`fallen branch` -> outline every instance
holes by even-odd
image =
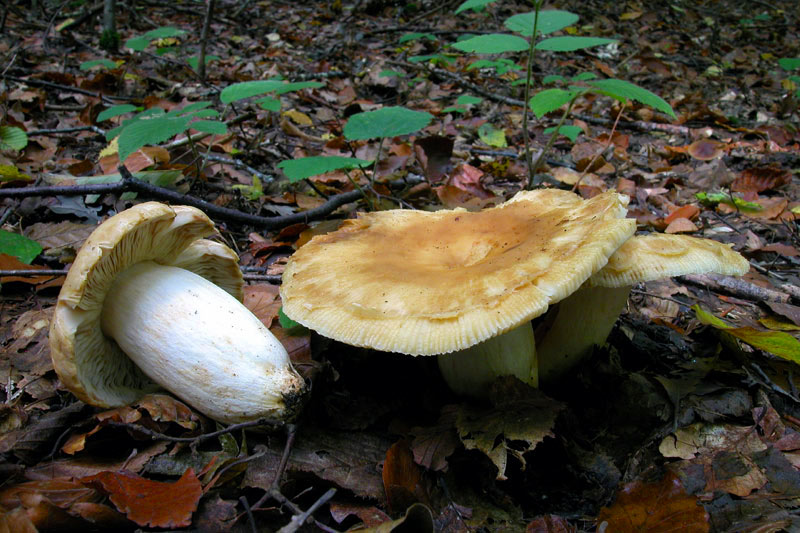
[[[123,179],[116,183],[106,184],[44,187],[31,187],[0,189],[0,198],[11,197],[52,196],[60,195],[69,196],[80,195],[131,192],[141,193],[159,199],[182,205],[187,205],[201,209],[211,217],[267,229],[275,229],[298,223],[306,222],[327,216],[340,207],[361,198],[362,192],[356,190],[335,195],[319,206],[302,212],[279,216],[267,217],[245,213],[236,210],[218,206],[209,202],[168,189],[156,186],[134,178],[125,166],[121,165],[118,169]]]
[[[734,296],[753,301],[770,301],[783,303],[787,303],[791,297],[788,294],[758,286],[738,278],[709,274],[700,275],[698,274],[688,274],[680,277],[686,282],[718,292],[725,292]]]

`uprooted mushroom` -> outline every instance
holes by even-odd
[[[437,355],[441,371],[450,388],[460,394],[483,395],[494,378],[511,374],[536,387],[541,374],[549,380],[573,365],[596,344],[603,344],[634,282],[690,272],[711,271],[727,274],[746,273],[747,261],[725,245],[701,239],[632,237],[636,222],[626,218],[627,197],[610,191],[588,200],[561,190],[524,191],[497,207],[473,213],[460,209],[431,212],[398,210],[370,213],[346,222],[338,231],[314,238],[291,257],[283,276],[281,294],[286,315],[323,335],[351,345],[414,355]],[[646,249],[662,251],[655,263],[669,263],[664,258],[672,256],[678,266],[640,272],[629,265]],[[546,312],[551,305],[560,302],[559,314],[548,332],[536,339],[530,321]],[[634,276],[611,274],[632,271]]]
[[[81,247],[61,289],[50,330],[52,362],[63,384],[86,403],[102,407],[117,407],[134,401],[145,394],[163,387],[211,418],[227,424],[262,418],[289,419],[297,413],[305,398],[306,384],[292,367],[286,350],[262,323],[242,305],[243,282],[236,254],[226,246],[201,238],[214,233],[213,223],[200,210],[148,201],[113,216],[98,227]]]

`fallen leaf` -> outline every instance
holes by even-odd
[[[104,472],[79,480],[84,484],[98,489],[107,494],[112,503],[131,520],[141,526],[159,527],[166,528],[185,527],[190,525],[193,512],[197,509],[199,501],[203,494],[202,486],[190,467],[179,480],[173,483],[160,482],[147,479],[126,471],[116,472]]]
[[[679,217],[672,220],[665,229],[664,232],[668,234],[683,233],[689,233],[697,231],[698,227],[690,220],[686,218]]]
[[[407,440],[400,440],[391,446],[387,451],[382,472],[382,476],[388,507],[391,512],[406,508],[417,501],[417,495],[421,478],[421,470],[415,461]]]
[[[704,533],[710,530],[708,514],[696,498],[687,494],[676,475],[669,473],[660,481],[652,484],[635,481],[624,486],[617,495],[615,503],[610,507],[603,507],[596,518],[599,524],[606,523],[606,530],[618,533],[637,533],[645,531],[649,533],[667,533],[678,531],[689,533]]]
[[[538,390],[530,387],[513,377],[505,377],[497,380],[492,385],[491,394],[494,404],[494,408],[485,408],[464,404],[459,406],[456,419],[456,428],[464,446],[468,449],[476,449],[482,452],[494,463],[498,470],[497,480],[506,480],[505,473],[509,454],[515,456],[525,468],[524,453],[533,450],[545,437],[553,436],[552,429],[558,414],[563,408],[563,404],[550,399]]]
[[[769,167],[765,168],[753,168],[743,170],[739,176],[731,183],[731,190],[738,192],[761,192],[783,186],[791,183],[791,174],[790,170]]]

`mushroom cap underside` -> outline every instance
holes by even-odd
[[[549,305],[564,298],[605,265],[609,257],[635,230],[635,220],[625,218],[627,197],[609,191],[586,201],[571,192],[555,190],[524,191],[497,207],[473,213],[460,209],[433,212],[397,210],[369,213],[345,222],[339,230],[313,239],[292,255],[284,272],[281,292],[286,315],[323,335],[352,345],[416,355],[432,355],[464,349],[515,327],[545,312]]]
[[[728,245],[712,240],[682,235],[660,234],[651,234],[631,237],[609,258],[608,264],[587,281],[587,286],[597,286],[613,288],[633,285],[637,283],[687,274],[712,273],[727,275],[743,275],[749,271],[749,261]]]
[[[241,300],[243,283],[236,254],[226,246],[201,238],[214,232],[213,222],[198,209],[186,206],[170,206],[156,202],[148,202],[137,205],[106,220],[93,232],[80,249],[61,289],[50,329],[51,359],[62,383],[78,397],[90,404],[105,407],[113,407],[130,403],[145,393],[159,388],[133,364],[112,339],[107,338],[102,332],[100,319],[105,297],[118,273],[139,262],[154,261],[161,264],[179,266],[205,277]]]

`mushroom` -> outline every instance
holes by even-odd
[[[749,271],[749,262],[729,246],[712,240],[681,235],[652,234],[631,237],[611,256],[607,265],[588,280],[580,289],[560,303],[541,331],[537,330],[538,371],[542,382],[554,382],[591,352],[593,346],[604,343],[626,302],[633,285],[637,283],[687,274],[712,273],[727,275],[743,275]]]
[[[536,386],[535,345],[530,320],[546,312],[548,306],[569,296],[606,263],[610,255],[635,232],[635,220],[625,218],[627,197],[609,191],[586,201],[571,192],[555,190],[524,191],[496,207],[473,213],[460,209],[431,212],[399,210],[368,213],[347,221],[335,232],[313,238],[292,255],[283,274],[281,293],[285,315],[327,337],[356,346],[414,355],[439,355],[440,368],[453,391],[460,393],[479,393],[492,381],[491,369],[498,368]]]
[[[262,323],[242,305],[243,281],[236,254],[224,245],[200,238],[214,233],[213,223],[199,209],[151,202],[139,204],[106,220],[95,230],[80,249],[59,294],[50,330],[51,355],[55,369],[64,385],[84,402],[101,407],[115,407],[128,404],[162,387],[211,418],[226,424],[262,418],[290,419],[297,413],[305,398],[306,384],[292,367],[286,350]]]

